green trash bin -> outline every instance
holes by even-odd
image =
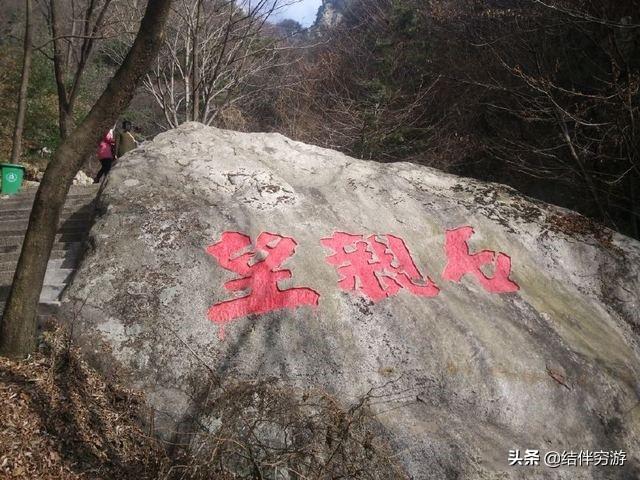
[[[1,163],[0,165],[2,181],[1,184],[1,193],[4,195],[10,195],[18,193],[21,188],[25,170],[23,166],[16,164]]]

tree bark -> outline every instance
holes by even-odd
[[[62,34],[59,17],[59,13],[57,9],[58,5],[55,0],[50,0],[49,4],[50,12],[50,26],[53,39],[53,53],[54,73],[58,97],[59,125],[59,133],[62,140],[65,140],[69,135],[72,128],[72,117],[68,100],[66,84],[66,65],[62,42],[61,38]]]
[[[200,71],[199,48],[200,50],[199,41],[199,29],[201,13],[201,0],[196,0],[197,2],[196,8],[195,25],[193,28],[192,43],[192,72],[191,76],[192,82],[192,121],[199,121],[199,114],[200,107],[199,103],[200,97]]]
[[[54,242],[61,211],[66,197],[75,175],[80,168],[84,159],[95,147],[106,130],[111,127],[129,103],[141,78],[145,74],[163,42],[163,31],[172,0],[156,0],[148,2],[137,37],[122,64],[85,119],[58,148],[48,166],[36,195],[13,283],[0,326],[0,354],[14,358],[24,357],[33,351],[36,345],[37,319],[37,307],[49,256]]]
[[[68,138],[73,128],[74,123],[73,118],[72,107],[65,104],[59,103],[59,134],[62,141]]]
[[[32,52],[32,15],[31,0],[25,0],[25,23],[24,46],[23,62],[21,80],[16,118],[14,128],[12,150],[10,159],[11,163],[17,163],[20,159],[22,151],[22,136],[26,111],[27,93],[30,75]]]

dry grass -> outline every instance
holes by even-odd
[[[242,382],[214,388],[200,407],[192,433],[182,434],[183,443],[166,445],[148,434],[143,424],[151,424],[152,412],[140,394],[108,381],[82,361],[61,328],[45,334],[41,350],[25,361],[12,361],[0,357],[0,479],[84,480],[131,479],[187,480],[208,479],[368,479],[407,478],[395,461],[385,435],[368,405],[378,397],[371,392],[349,408],[343,408],[336,399],[322,391],[294,389],[276,381]]]
[[[200,415],[198,421],[203,428],[188,441],[194,454],[183,463],[175,462],[171,469],[173,479],[225,479],[240,478],[263,479],[368,479],[372,480],[403,479],[407,477],[393,455],[388,438],[369,406],[385,397],[372,390],[345,410],[334,397],[319,389],[298,389],[284,386],[274,379],[257,382],[238,382],[212,393],[208,402],[201,406],[206,415]]]
[[[141,427],[140,418],[147,410],[140,396],[133,392],[107,382],[78,359],[64,344],[64,335],[58,333],[47,335],[50,348],[45,354],[41,352],[24,361],[11,361],[0,357],[0,479],[120,479],[127,478],[148,479],[155,478],[167,460],[159,443],[145,434]]]

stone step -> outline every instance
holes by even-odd
[[[91,226],[95,211],[95,199],[100,185],[90,186],[73,186],[70,191],[62,211],[58,231],[47,267],[37,315],[42,318],[55,313],[59,305],[59,299],[66,285],[70,280],[77,265],[82,248]],[[9,293],[15,270],[26,231],[32,206],[37,188],[27,188],[18,195],[10,197],[0,197],[0,317]]]
[[[84,215],[70,217],[66,219],[61,219],[57,233],[61,233],[79,228],[84,228],[89,230],[93,222],[93,215],[88,214]],[[0,233],[0,235],[12,235],[25,234],[28,227],[28,219],[18,219],[6,220],[0,219],[0,232],[20,232],[18,233]]]
[[[86,203],[88,204],[70,205],[66,205],[60,213],[60,220],[65,219],[77,215],[91,215],[95,213],[96,208],[94,203]],[[7,209],[0,205],[0,221],[9,220],[29,220],[31,213],[31,205],[20,209]]]
[[[65,268],[63,269],[48,269],[46,270],[44,283],[48,285],[63,285],[68,282],[75,269],[69,268]],[[9,285],[13,282],[14,271],[7,271],[3,272],[0,272],[0,285]]]
[[[62,248],[55,248],[51,251],[50,260],[59,260],[69,258],[75,259],[79,258],[81,243],[73,243],[73,247],[64,249]],[[16,249],[15,251],[6,253],[0,253],[0,263],[4,264],[9,263],[17,264],[20,254],[20,249]]]
[[[27,226],[27,222],[20,220],[9,220],[5,221],[0,221],[0,236],[23,236],[26,234]],[[58,228],[57,233],[70,233],[78,231],[87,231],[90,227],[90,222],[87,220],[79,220],[69,219],[62,222],[61,223]]]
[[[0,203],[8,201],[12,201],[18,199],[31,199],[35,198],[37,192],[37,188],[33,187],[23,189],[20,193],[13,195],[4,195],[0,196]],[[72,198],[83,197],[95,197],[98,192],[98,188],[91,186],[75,188],[70,189],[66,199]]]
[[[0,196],[0,204],[4,201],[8,201],[21,198],[35,198],[37,192],[37,188],[28,188],[15,195],[4,195]],[[67,196],[67,198],[81,197],[86,196],[97,196],[98,190],[93,188],[85,187],[83,188],[70,190]]]
[[[75,268],[77,265],[79,257],[79,253],[67,253],[67,255],[56,257],[52,255],[47,265],[47,269],[62,269]],[[0,256],[0,273],[5,272],[14,272],[17,266],[18,260],[18,255],[15,256],[15,260],[7,260],[5,256]]]
[[[0,200],[0,209],[4,211],[18,210],[18,211],[27,209],[30,210],[33,204],[33,199],[24,198],[24,199],[17,198],[10,200]],[[93,203],[96,198],[93,196],[84,196],[80,197],[75,197],[67,199],[65,203],[65,208],[72,207],[76,207]]]
[[[79,185],[74,185],[69,189],[68,196],[73,196],[93,194],[96,195],[101,185],[94,185],[83,186]],[[38,189],[38,186],[29,186],[24,188],[18,193],[14,195],[8,196],[3,196],[0,200],[20,197],[35,196]]]
[[[58,243],[81,242],[85,238],[88,232],[86,231],[79,232],[75,232],[65,233],[56,234],[54,242]],[[0,236],[0,252],[2,251],[1,247],[9,247],[14,246],[19,247],[22,243],[25,235],[13,235],[11,236]]]
[[[60,301],[49,301],[45,302],[41,302],[38,304],[37,315],[40,320],[44,320],[48,318],[53,315],[56,315],[59,310],[60,305]],[[0,317],[1,317],[5,307],[6,303],[5,301],[0,301]]]
[[[42,289],[39,302],[42,303],[47,303],[59,301],[60,296],[67,285],[55,285],[45,284]],[[0,285],[0,301],[5,302],[8,297],[10,289],[9,283],[4,285]]]
[[[90,216],[95,210],[94,204],[90,202],[85,204],[77,205],[65,205],[60,216],[61,220],[75,214],[86,214]],[[12,220],[24,218],[28,220],[31,213],[31,206],[15,210],[11,210],[3,209],[1,204],[0,207],[0,221],[7,219],[12,219]]]
[[[91,212],[81,213],[70,215],[65,217],[61,217],[59,224],[59,227],[67,226],[72,224],[84,222],[88,229],[92,225],[95,214]],[[23,218],[19,217],[3,218],[0,215],[0,229],[9,230],[14,230],[21,229],[26,232],[29,222],[28,216]]]
[[[82,242],[60,242],[54,243],[52,250],[52,254],[55,252],[66,252],[70,250],[78,250],[81,248]],[[19,255],[21,248],[21,244],[7,245],[0,245],[0,255],[11,254],[15,254]]]
[[[96,195],[100,187],[99,183],[93,185],[72,185],[69,190],[68,197],[71,196],[84,195],[91,194]],[[36,186],[30,186],[21,190],[21,192],[14,196],[34,196],[39,188]]]
[[[74,233],[80,230],[87,232],[90,230],[94,220],[87,220],[83,219],[78,221],[71,221],[63,222],[59,227],[56,233],[59,235]],[[20,245],[27,231],[27,228],[15,223],[9,225],[5,225],[5,222],[0,221],[0,238],[5,237],[20,237]],[[13,249],[4,249],[0,246],[0,254],[13,251]],[[15,243],[10,241],[6,242],[0,241],[0,245],[13,245]]]
[[[5,204],[9,204],[13,202],[33,202],[36,196],[35,191],[31,193],[23,193],[11,196],[0,196],[0,205]],[[71,194],[66,197],[66,200],[89,199],[95,199],[96,193],[92,191],[87,191],[85,192],[78,192]]]

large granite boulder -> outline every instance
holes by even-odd
[[[222,420],[215,397],[227,385],[271,379],[295,392],[322,390],[347,409],[365,396],[381,433],[405,474],[415,479],[562,478],[571,479],[640,478],[639,337],[640,243],[596,226],[574,213],[524,198],[508,187],[461,178],[410,163],[384,164],[353,159],[337,152],[295,142],[277,134],[236,133],[188,123],[127,154],[112,171],[99,201],[99,215],[91,232],[90,248],[65,297],[65,315],[82,350],[107,373],[116,373],[143,391],[155,411],[154,425],[161,436],[176,438],[176,432],[217,431]],[[600,465],[594,466],[583,452],[580,466],[544,467],[546,453],[570,451],[561,461],[570,464],[578,451],[600,451]],[[609,462],[623,465],[603,466],[603,451],[612,452]]]

